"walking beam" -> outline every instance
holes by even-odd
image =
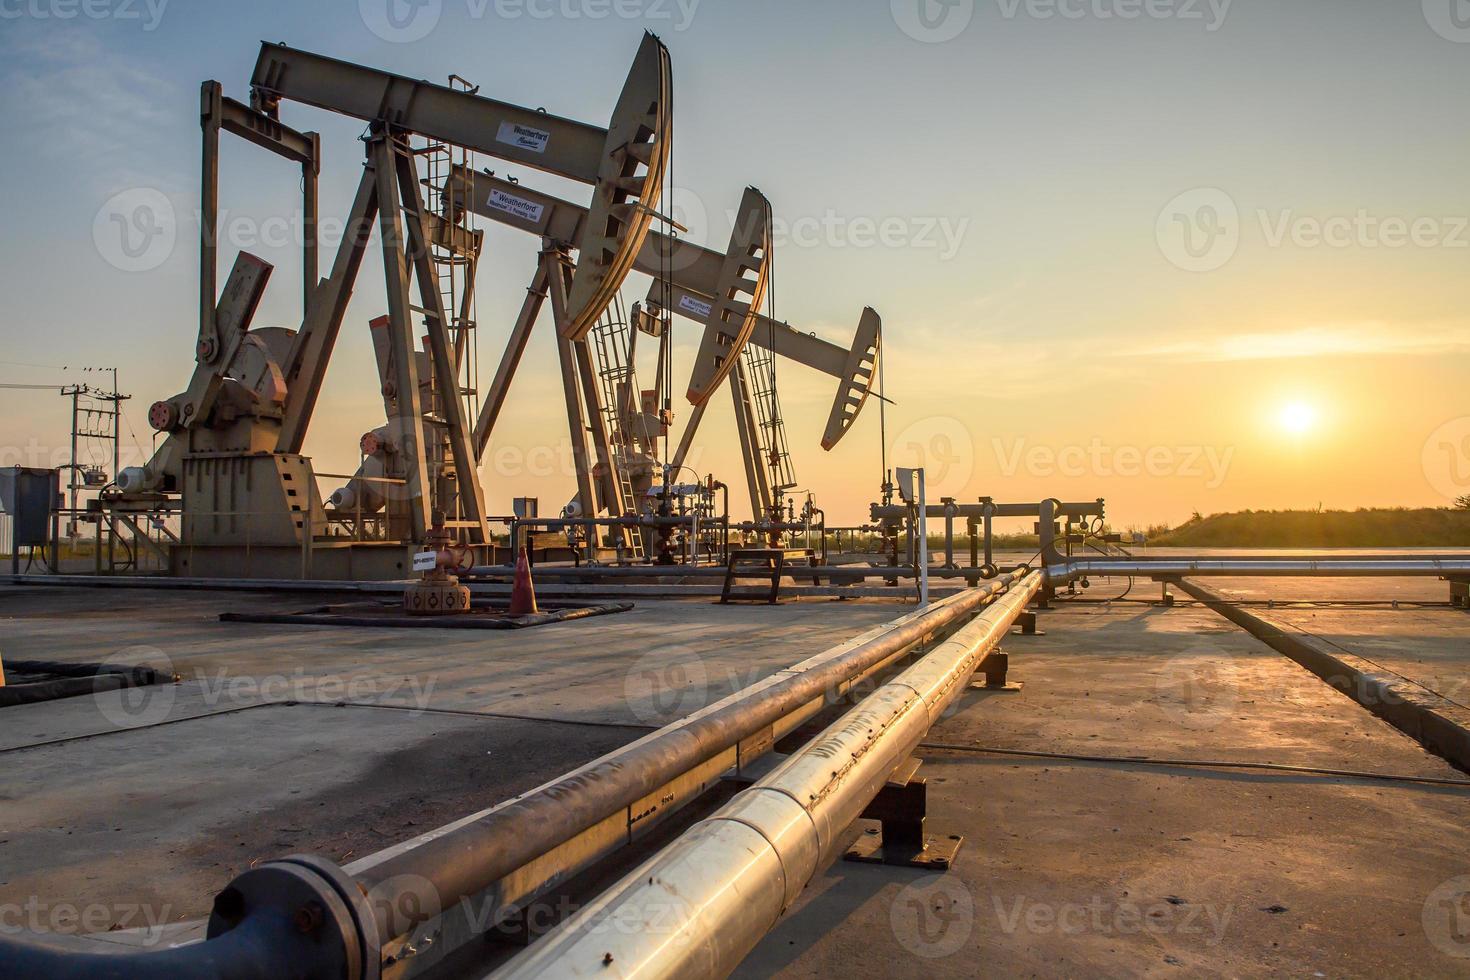
[[[560,327],[569,339],[580,340],[589,332],[620,287],[647,235],[663,186],[672,139],[672,75],[668,50],[652,34],[645,35],[607,129],[277,44],[263,43],[252,78],[252,106],[274,119],[283,98],[352,116],[403,134],[412,133],[593,185],[590,217],[575,245],[590,260],[580,263],[568,294],[568,314]]]
[[[842,347],[759,314],[748,341],[836,379],[839,383],[822,437],[822,447],[830,451],[850,431],[874,384],[881,352],[882,317],[870,308],[864,310],[850,349]],[[586,208],[504,179],[455,167],[443,192],[450,205],[546,239],[570,244],[579,238],[588,213]],[[634,271],[659,279],[672,276],[665,293],[664,283],[657,281],[650,288],[649,301],[702,323],[712,308],[725,255],[712,249],[651,230],[634,263]]]

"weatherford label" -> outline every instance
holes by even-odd
[[[533,223],[540,220],[544,210],[544,206],[538,203],[518,197],[497,189],[491,191],[487,204],[492,208]]]
[[[506,121],[501,123],[497,136],[498,141],[540,154],[545,152],[551,135],[550,132]]]
[[[680,297],[678,305],[681,310],[702,318],[708,318],[712,309],[712,304],[698,300],[686,294]]]
[[[437,559],[437,553],[434,551],[427,551],[418,553],[413,556],[413,570],[417,572],[427,571],[431,571],[436,567]]]

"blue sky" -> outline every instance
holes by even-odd
[[[866,304],[880,310],[888,330],[891,455],[950,469],[943,489],[958,496],[1108,495],[1125,521],[1169,520],[1238,507],[1444,503],[1448,479],[1432,460],[1439,431],[1461,419],[1470,330],[1465,317],[1470,234],[1455,231],[1466,201],[1470,21],[1450,18],[1460,1],[947,0],[761,2],[745,0],[456,0],[217,4],[173,0],[0,0],[0,106],[14,136],[0,166],[9,229],[0,242],[0,281],[6,288],[0,381],[72,380],[49,365],[117,364],[141,441],[147,404],[187,383],[195,318],[198,83],[212,77],[242,100],[262,38],[437,81],[456,71],[496,98],[603,124],[644,29],[661,34],[673,53],[676,95],[675,187],[694,235],[721,248],[743,186],[761,187],[787,229],[776,262],[778,315],[844,343]],[[277,264],[257,325],[299,325],[299,265],[293,248],[255,241],[266,222],[295,214],[297,183],[291,167],[237,141],[226,141],[221,205],[242,229],[230,239]],[[794,367],[781,375],[799,478],[844,519],[858,520],[878,481],[876,412],[832,455],[817,448],[831,385]],[[383,310],[376,259],[366,264],[308,449],[324,471],[351,468],[358,434],[381,420],[364,323]],[[120,270],[96,243],[94,227],[114,195],[144,190],[169,200],[181,229],[167,259],[145,271]],[[535,242],[493,230],[480,279],[481,369],[489,376],[533,265]],[[500,444],[527,448],[564,438],[550,345],[533,344]],[[358,177],[361,123],[288,104],[285,121],[324,135],[323,215],[342,216]],[[63,445],[67,418],[54,396],[0,392],[0,446]],[[1192,220],[1224,197],[1235,244],[1223,263],[1179,253],[1167,214],[1179,199]],[[522,492],[562,499],[569,477],[486,473],[495,506]],[[1309,400],[1322,423],[1312,439],[1288,441],[1270,423],[1282,403]],[[712,415],[705,467],[735,478],[726,408]],[[1090,448],[1099,439],[1108,453],[1076,470],[1026,453]],[[1134,474],[1117,453],[1172,449],[1173,466]],[[1221,480],[1183,465],[1186,449],[1230,459]],[[1396,245],[1394,222],[1430,221],[1416,242]],[[523,173],[541,188],[583,199],[585,190]],[[871,240],[886,222],[893,240]]]

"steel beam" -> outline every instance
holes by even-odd
[[[549,268],[557,265],[555,248],[547,241],[538,261],[537,270],[528,289],[519,314],[507,340],[506,348],[491,384],[482,403],[474,434],[474,446],[477,459],[483,458],[508,393],[510,385],[522,359],[532,331],[547,298],[550,279]]]
[[[491,537],[486,515],[484,494],[478,475],[478,455],[474,450],[463,398],[460,391],[455,349],[449,334],[448,321],[432,260],[423,202],[419,191],[414,163],[406,143],[389,142],[397,168],[397,183],[402,197],[408,234],[407,253],[416,275],[420,297],[426,314],[426,328],[434,376],[456,473],[455,488],[463,519],[474,524],[473,543],[490,544]]]
[[[398,417],[387,420],[405,466],[405,484],[403,488],[410,510],[410,539],[416,543],[424,541],[429,527],[428,499],[429,479],[415,343],[412,321],[412,310],[402,217],[398,205],[400,193],[391,139],[382,135],[370,144],[380,205],[378,209],[389,321],[387,332],[394,373],[394,386]]]
[[[287,389],[287,400],[276,451],[291,454],[301,453],[328,366],[379,211],[378,183],[374,160],[366,161],[330,275],[318,283],[307,306],[303,324],[282,367]]]

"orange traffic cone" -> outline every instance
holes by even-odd
[[[526,547],[521,546],[516,563],[513,586],[510,603],[510,615],[516,616],[539,613]]]

